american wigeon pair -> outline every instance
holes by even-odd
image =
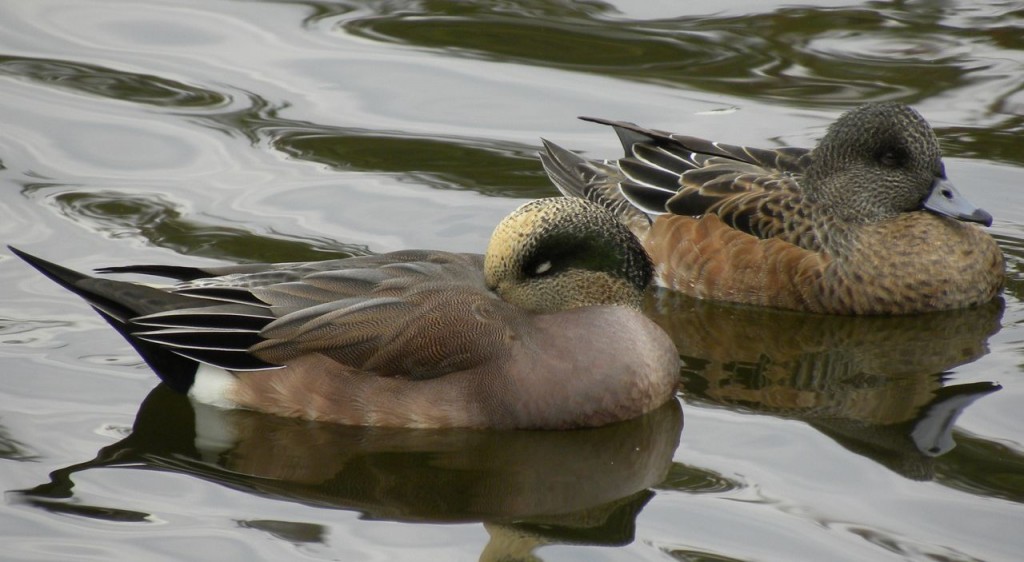
[[[176,284],[162,288],[82,274],[11,248],[15,253],[50,278],[86,300],[129,341],[166,384],[204,403],[354,425],[419,427],[537,428],[552,429],[597,426],[642,415],[672,398],[677,382],[679,361],[675,346],[663,331],[639,311],[642,296],[653,275],[651,263],[638,241],[610,212],[580,199],[562,197],[528,202],[502,221],[494,231],[485,256],[431,251],[409,251],[320,262],[212,267],[144,266],[110,267],[100,272],[150,274],[178,279]]]
[[[612,210],[638,236],[655,263],[657,283],[699,298],[831,314],[907,314],[966,307],[990,301],[1001,292],[1005,278],[1003,257],[993,238],[972,222],[989,226],[993,217],[967,202],[948,181],[937,140],[929,124],[913,109],[897,103],[869,103],[840,116],[814,150],[799,148],[761,149],[730,145],[643,128],[631,123],[584,118],[614,127],[627,156],[614,161],[589,161],[547,141],[541,159],[549,176],[564,194],[595,201]]]
[[[641,296],[655,274],[644,248],[655,260],[659,282],[698,297],[810,311],[846,314],[899,314],[969,306],[990,300],[1003,288],[1003,258],[992,238],[966,220],[989,224],[992,217],[968,204],[947,181],[934,132],[916,112],[899,104],[869,104],[840,117],[816,149],[763,150],[725,145],[610,121],[628,154],[616,162],[590,162],[549,142],[541,160],[560,190],[575,197],[541,200],[525,205],[498,224],[485,256],[419,250],[320,262],[217,267],[135,266],[108,268],[103,272],[156,274],[180,280],[166,289],[87,276],[15,250],[19,256],[94,306],[138,351],[167,384],[206,403],[347,424],[416,427],[565,428],[601,425],[647,413],[673,396],[679,360],[667,335],[639,312]]]

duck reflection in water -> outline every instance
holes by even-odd
[[[251,494],[325,508],[359,511],[368,519],[439,523],[484,522],[491,538],[480,560],[529,558],[532,549],[545,544],[623,545],[634,541],[635,518],[653,495],[650,488],[663,482],[669,472],[682,430],[682,412],[677,399],[639,418],[598,428],[567,431],[499,431],[456,429],[412,429],[359,427],[306,421],[241,410],[224,410],[192,402],[161,384],[144,400],[129,436],[99,451],[95,459],[52,472],[50,481],[32,489],[9,493],[8,498],[50,511],[109,521],[148,522],[150,514],[97,505],[85,497],[72,502],[75,473],[97,468],[115,467],[184,473]],[[315,523],[261,519],[238,523],[290,542],[328,542],[328,530]]]
[[[872,459],[908,478],[923,480],[934,478],[934,459],[955,447],[951,432],[956,418],[973,401],[1002,387],[989,381],[950,385],[949,369],[972,362],[987,354],[987,339],[999,330],[1003,307],[1001,299],[976,308],[922,315],[893,317],[848,317],[820,315],[702,301],[672,291],[658,291],[645,306],[650,316],[670,334],[683,358],[683,395],[693,402],[722,405],[735,410],[802,420],[853,452]]]

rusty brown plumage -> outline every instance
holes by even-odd
[[[547,172],[562,193],[595,201],[616,212],[641,240],[654,261],[658,283],[696,297],[788,309],[837,314],[903,314],[965,307],[987,302],[1000,293],[1005,278],[1003,257],[993,238],[971,222],[991,223],[991,216],[969,204],[948,182],[934,131],[914,110],[898,104],[868,104],[841,116],[815,149],[787,148],[771,150],[734,146],[643,128],[630,123],[588,119],[615,127],[627,155],[615,162],[590,162],[547,141],[541,158]]]

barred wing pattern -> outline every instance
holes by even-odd
[[[778,238],[809,250],[819,250],[822,246],[806,195],[798,182],[811,161],[811,150],[802,148],[782,148],[771,150],[731,145],[643,128],[631,123],[593,118],[583,119],[612,126],[618,135],[627,155],[615,163],[621,171],[618,185],[627,201],[649,214],[672,214],[696,217],[713,213],[731,227],[762,239]]]

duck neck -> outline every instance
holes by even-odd
[[[813,166],[806,175],[806,188],[805,195],[824,216],[833,217],[836,221],[852,225],[861,225],[881,221],[896,215],[879,198],[879,194],[876,190],[851,188],[863,181],[864,174],[855,169],[842,172],[832,172],[825,176],[817,173]]]

